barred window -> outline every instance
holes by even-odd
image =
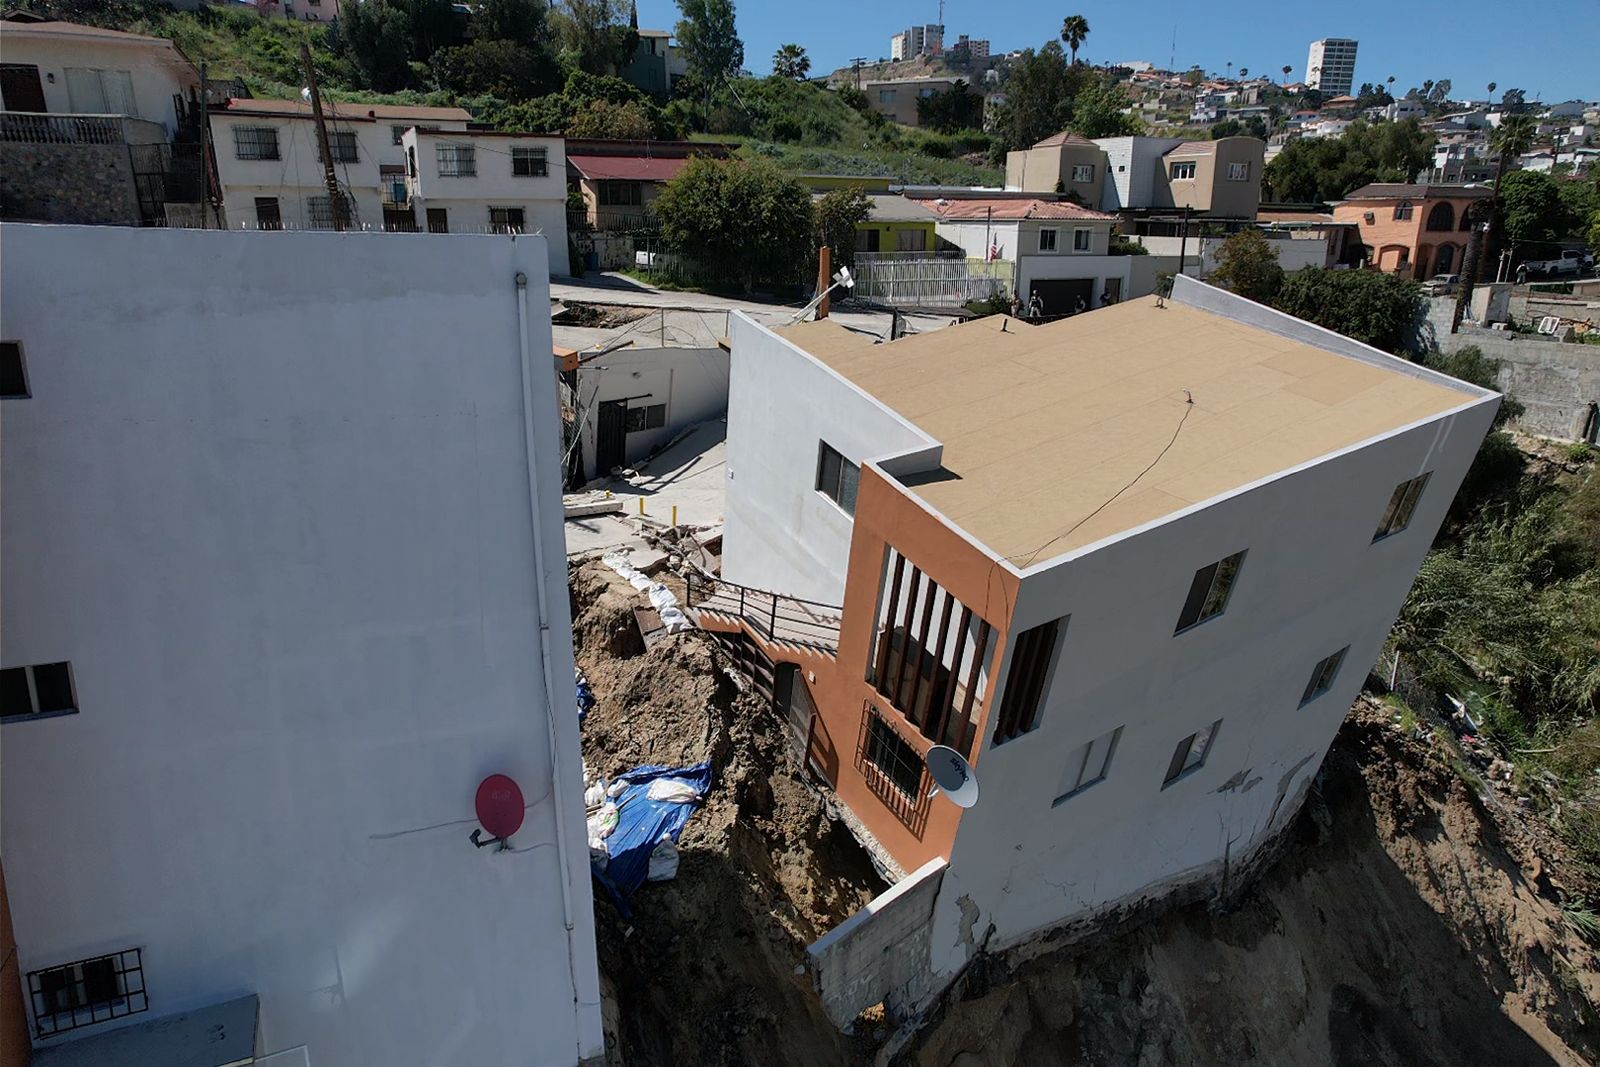
[[[328,135],[330,149],[335,163],[359,163],[359,157],[356,134],[352,131],[330,131]],[[323,162],[320,141],[317,147],[318,163]]]
[[[546,177],[548,173],[547,148],[541,147],[512,146],[512,172],[513,176]]]
[[[524,233],[525,225],[524,209],[520,207],[492,207],[488,208],[491,231],[497,233]]]
[[[233,131],[237,160],[280,160],[280,155],[277,128],[268,126],[234,126]]]
[[[327,196],[316,196],[307,198],[306,202],[309,227],[315,229],[333,229],[335,224],[331,198]]]
[[[455,144],[440,144],[436,146],[438,170],[440,177],[476,177],[475,147],[471,145]]]

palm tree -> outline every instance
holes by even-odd
[[[1249,70],[1245,67],[1241,67],[1239,70],[1239,76],[1241,80],[1248,78]]]
[[[1228,79],[1232,80],[1233,61],[1227,61],[1226,64]]]
[[[783,44],[773,55],[773,74],[778,77],[803,81],[807,76],[810,68],[810,61],[803,47],[793,43]]]
[[[1452,324],[1452,333],[1458,330],[1481,266],[1493,262],[1500,231],[1500,190],[1511,161],[1530,147],[1536,133],[1536,124],[1529,115],[1511,115],[1505,117],[1490,136],[1490,144],[1499,154],[1494,182],[1494,191],[1486,206],[1481,201],[1471,205],[1471,238],[1466,251]]]
[[[1490,101],[1492,102],[1493,95],[1497,87],[1497,83],[1492,81],[1487,84],[1487,93],[1488,91]]]
[[[1397,78],[1392,74],[1387,77],[1386,82],[1389,92],[1392,98],[1392,88]]]
[[[1090,26],[1084,16],[1075,14],[1064,19],[1061,32],[1061,40],[1069,46],[1072,63],[1076,65],[1076,58],[1079,48],[1090,33]]]
[[[1288,79],[1293,69],[1291,65],[1286,65],[1281,68],[1284,79],[1284,84],[1287,84]]]

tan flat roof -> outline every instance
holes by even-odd
[[[1023,568],[1164,516],[1343,448],[1471,402],[1475,394],[1371,365],[1201,309],[1171,303],[1158,309],[1152,296],[1037,327],[998,315],[879,345],[826,319],[777,331],[943,444],[943,470],[906,480],[908,488],[989,549]]]

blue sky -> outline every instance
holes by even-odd
[[[1096,62],[1144,59],[1163,67],[1174,57],[1173,32],[1177,28],[1176,68],[1199,65],[1222,74],[1228,63],[1281,77],[1281,67],[1291,63],[1302,79],[1309,42],[1322,37],[1351,37],[1360,41],[1355,80],[1381,82],[1392,73],[1401,92],[1429,78],[1453,80],[1453,96],[1485,95],[1486,82],[1525,89],[1529,99],[1600,98],[1600,66],[1594,59],[1595,26],[1600,25],[1600,0],[1563,0],[1538,6],[1550,18],[1532,22],[1520,17],[1525,7],[1487,0],[1403,4],[1390,0],[1346,0],[1337,4],[1194,3],[1175,0],[1143,0],[1139,3],[1046,5],[1033,0],[951,0],[944,5],[947,41],[962,33],[989,40],[996,51],[1038,46],[1056,35],[1065,14],[1084,14],[1092,31],[1079,57]],[[811,57],[814,76],[848,64],[854,56],[887,57],[891,35],[911,24],[938,21],[938,0],[913,3],[872,0],[807,0],[801,4],[770,0],[735,0],[748,69],[761,76],[770,72],[771,54],[785,42],[801,43]],[[671,30],[679,14],[672,0],[639,0],[640,25]]]

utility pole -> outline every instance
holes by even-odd
[[[304,39],[301,43],[301,52],[312,104],[319,146],[324,167],[324,178],[330,201],[330,209],[335,230],[342,231],[348,227],[348,220],[343,195],[339,187],[311,52],[308,44]]]
[[[867,57],[854,57],[851,62],[853,66],[855,82],[855,88],[859,91],[861,82],[861,67],[863,62],[866,61]]]

